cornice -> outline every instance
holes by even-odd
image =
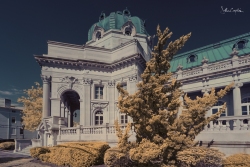
[[[134,54],[124,59],[120,60],[114,61],[111,63],[106,63],[98,62],[83,60],[73,60],[56,58],[41,56],[35,56],[36,61],[37,61],[41,68],[43,66],[55,67],[53,66],[58,66],[67,68],[71,68],[74,67],[80,69],[85,69],[89,67],[93,67],[99,69],[107,69],[111,71],[115,70],[117,68],[127,64],[136,62],[143,66],[144,68],[146,65],[146,61],[142,55],[138,53],[136,54]]]

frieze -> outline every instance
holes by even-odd
[[[77,83],[75,84],[80,84],[79,80],[77,78],[70,76],[72,77],[65,76],[67,77],[62,78],[61,81],[62,82],[63,82],[67,83],[70,89],[72,89],[73,85],[73,84]]]

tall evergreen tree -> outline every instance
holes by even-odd
[[[190,33],[181,37],[173,42],[170,42],[164,50],[164,48],[167,40],[171,37],[172,34],[167,27],[162,33],[158,25],[157,32],[158,42],[153,51],[151,60],[146,64],[146,68],[142,75],[141,74],[142,81],[137,84],[138,90],[135,94],[129,95],[127,91],[122,89],[120,83],[116,86],[121,95],[119,99],[118,105],[120,112],[125,113],[132,118],[135,127],[137,147],[135,148],[131,148],[129,153],[132,160],[137,162],[143,166],[152,166],[159,161],[158,166],[171,165],[177,165],[176,156],[178,152],[191,147],[195,145],[194,139],[203,129],[203,127],[213,120],[218,118],[225,109],[226,103],[219,112],[207,118],[205,116],[206,112],[218,101],[218,98],[222,98],[230,88],[232,85],[227,86],[225,89],[215,93],[215,89],[212,89],[210,94],[206,94],[202,97],[198,97],[194,100],[192,100],[185,95],[184,99],[186,104],[186,108],[178,117],[178,108],[180,107],[181,103],[179,99],[184,92],[180,90],[181,83],[172,77],[172,75],[169,71],[170,67],[170,62],[175,54],[182,48],[191,35]]]

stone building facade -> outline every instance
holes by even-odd
[[[148,34],[145,29],[145,22],[136,16],[131,16],[129,10],[125,9],[124,11],[113,12],[107,17],[103,12],[99,18],[99,22],[92,25],[88,33],[88,42],[84,45],[76,45],[52,41],[48,41],[48,53],[43,55],[35,56],[35,58],[41,67],[41,76],[43,80],[43,119],[37,130],[41,137],[39,140],[33,140],[33,146],[44,145],[48,146],[55,145],[61,142],[87,140],[104,140],[111,143],[116,141],[114,126],[114,120],[118,119],[121,124],[125,125],[127,122],[132,120],[125,115],[120,113],[117,107],[117,103],[119,94],[115,86],[120,82],[129,93],[134,93],[137,89],[136,84],[142,80],[140,76],[145,68],[147,62],[151,57],[151,50],[153,46],[153,37]],[[181,54],[175,56],[171,62],[171,71],[174,77],[183,83],[182,89],[192,98],[199,96],[210,91],[213,86],[218,90],[235,81],[235,87],[208,112],[208,116],[213,113],[217,112],[223,103],[227,101],[227,110],[216,122],[211,122],[197,138],[203,144],[214,142],[213,146],[221,148],[223,144],[225,145],[235,144],[236,151],[243,150],[249,153],[248,146],[250,131],[250,65],[250,51],[249,46],[250,32],[218,43],[200,48]],[[80,110],[80,125],[73,127],[73,117],[76,110]],[[136,139],[134,135],[130,139],[132,140]]]

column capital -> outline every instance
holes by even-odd
[[[129,81],[132,82],[137,81],[137,74],[134,75],[129,77]]]
[[[45,75],[41,75],[41,77],[43,81],[43,83],[47,83],[51,80],[51,76]]]
[[[243,86],[243,83],[239,82],[237,83],[235,83],[233,87],[234,88],[239,88]]]
[[[92,83],[92,79],[87,78],[83,78],[83,84],[86,85],[90,85]]]
[[[108,86],[110,87],[114,87],[115,85],[115,81],[113,80],[109,81],[108,82]]]
[[[202,89],[201,92],[204,94],[209,93],[211,90],[211,88],[204,88],[206,89]]]

